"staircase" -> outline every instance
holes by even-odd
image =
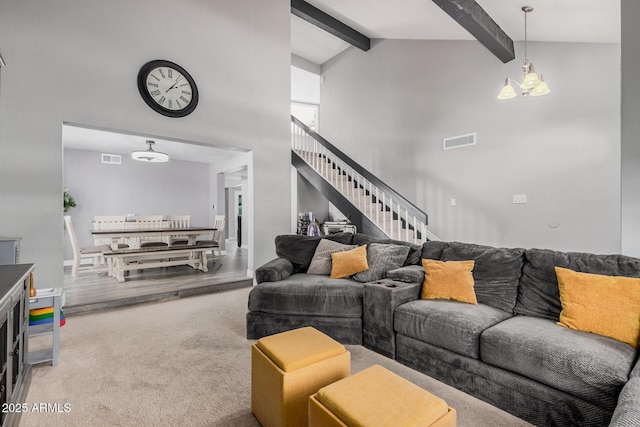
[[[292,116],[291,132],[292,144],[292,163],[303,177],[308,181],[356,225],[358,231],[375,237],[388,238],[421,244],[426,240],[440,240],[427,229],[428,219],[426,214],[353,160],[297,119]]]

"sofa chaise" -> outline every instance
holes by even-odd
[[[455,242],[427,242],[421,246],[403,242],[376,239],[360,234],[339,233],[335,235],[316,237],[286,235],[275,238],[278,258],[255,270],[257,284],[249,295],[247,319],[247,338],[253,339],[301,326],[313,326],[345,344],[360,344],[490,403],[536,425],[623,426],[640,426],[640,371],[637,346],[606,336],[560,326],[562,307],[556,267],[572,272],[606,276],[640,277],[640,260],[628,256],[561,252],[541,249],[501,248]],[[350,247],[406,246],[406,258],[398,265],[387,266],[381,277],[379,270],[374,280],[362,282],[349,278],[332,279],[327,275],[307,273],[322,239]],[[424,297],[426,262],[472,262],[472,291],[475,303]],[[370,269],[384,261],[371,259],[367,253]],[[640,286],[640,280],[629,279],[631,284]],[[640,323],[640,313],[635,313],[635,324]]]

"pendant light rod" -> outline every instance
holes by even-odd
[[[527,40],[528,38],[527,33],[528,35],[527,26],[527,14],[533,11],[533,7],[529,6],[524,6],[520,9],[524,12],[524,64],[528,64]]]

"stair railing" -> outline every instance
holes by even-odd
[[[367,217],[373,222],[389,237],[393,239],[418,242],[423,242],[427,240],[440,240],[427,229],[428,219],[427,214],[408,201],[389,186],[330,143],[295,117],[291,115],[292,150],[296,153],[328,182],[342,194]]]

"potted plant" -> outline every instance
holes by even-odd
[[[67,212],[69,208],[76,207],[76,202],[74,198],[69,192],[68,188],[64,188],[63,191],[63,200],[64,210],[65,214]]]

